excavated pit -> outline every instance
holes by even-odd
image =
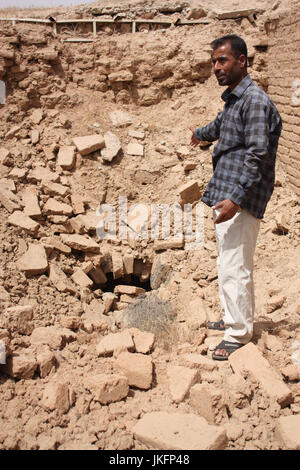
[[[6,364],[0,364],[0,417],[4,424],[0,432],[0,449],[80,449],[147,450],[150,437],[135,428],[154,412],[165,412],[170,419],[159,416],[160,449],[170,446],[167,424],[179,413],[189,415],[187,428],[201,416],[224,438],[206,444],[229,449],[291,449],[300,445],[293,430],[300,413],[299,369],[300,357],[299,251],[300,223],[297,151],[299,144],[299,106],[289,94],[299,69],[274,61],[288,47],[292,61],[295,45],[283,46],[300,21],[296,2],[261,2],[257,6],[225,2],[216,9],[213,0],[200,7],[196,2],[137,2],[117,3],[44,11],[42,18],[54,17],[57,24],[0,21],[0,80],[5,84],[6,96],[0,100],[0,233],[2,238],[0,264],[0,359],[5,349]],[[222,316],[218,295],[215,234],[210,209],[203,206],[204,239],[196,249],[187,249],[187,238],[176,239],[175,219],[171,219],[171,238],[122,236],[122,226],[112,239],[99,237],[99,204],[119,210],[121,201],[128,201],[127,228],[140,233],[149,206],[191,204],[195,210],[211,174],[212,145],[191,149],[189,127],[206,125],[222,108],[221,92],[211,71],[210,42],[217,37],[234,32],[245,38],[249,51],[249,75],[271,96],[283,116],[284,130],[279,148],[275,189],[261,225],[255,258],[256,309],[252,350],[240,357],[242,366],[212,362],[211,353],[223,336],[205,328],[206,321],[216,321]],[[100,20],[105,14],[108,24],[83,24],[75,19]],[[145,213],[130,212],[131,204],[143,204]],[[175,449],[185,449],[186,442],[180,432]],[[114,387],[109,396],[103,396],[101,387]],[[271,379],[267,384],[258,372]],[[249,360],[256,357],[257,369]],[[20,11],[17,15],[27,17],[28,13]]]

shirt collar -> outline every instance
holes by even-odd
[[[242,95],[252,82],[252,80],[249,74],[247,74],[231,92],[230,88],[227,88],[221,96],[222,99],[226,102],[230,99],[232,95],[237,96],[235,97],[240,98]]]

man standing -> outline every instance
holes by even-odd
[[[218,255],[217,262],[220,300],[224,315],[224,319],[217,322],[209,322],[207,326],[211,329],[224,330],[224,338],[213,353],[213,360],[227,360],[231,353],[251,340],[253,333],[254,301],[253,272],[253,259],[260,223],[274,188],[276,154],[282,127],[281,118],[275,106],[266,93],[253,82],[247,72],[247,46],[243,39],[235,35],[229,35],[212,41],[212,61],[214,72],[220,86],[229,86],[221,96],[225,103],[223,111],[219,112],[215,120],[206,126],[200,128],[192,129],[191,145],[195,147],[202,141],[218,141],[214,148],[212,157],[213,167],[213,175],[201,200],[213,209]]]

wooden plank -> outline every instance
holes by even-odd
[[[93,37],[95,38],[97,35],[97,25],[96,21],[93,21]]]
[[[132,33],[134,34],[136,31],[136,23],[134,20],[132,23]]]
[[[24,22],[30,22],[43,23],[48,24],[52,22],[50,20],[46,20],[35,18],[0,18],[0,21],[7,21]]]
[[[94,42],[93,39],[79,38],[70,38],[63,40],[63,42]]]

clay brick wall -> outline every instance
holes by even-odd
[[[276,104],[283,120],[283,129],[279,147],[278,156],[279,160],[282,164],[292,190],[300,197],[300,5],[299,0],[291,0],[288,9],[284,11],[274,12],[266,25],[269,38],[268,63],[268,70],[269,82],[268,93]]]

